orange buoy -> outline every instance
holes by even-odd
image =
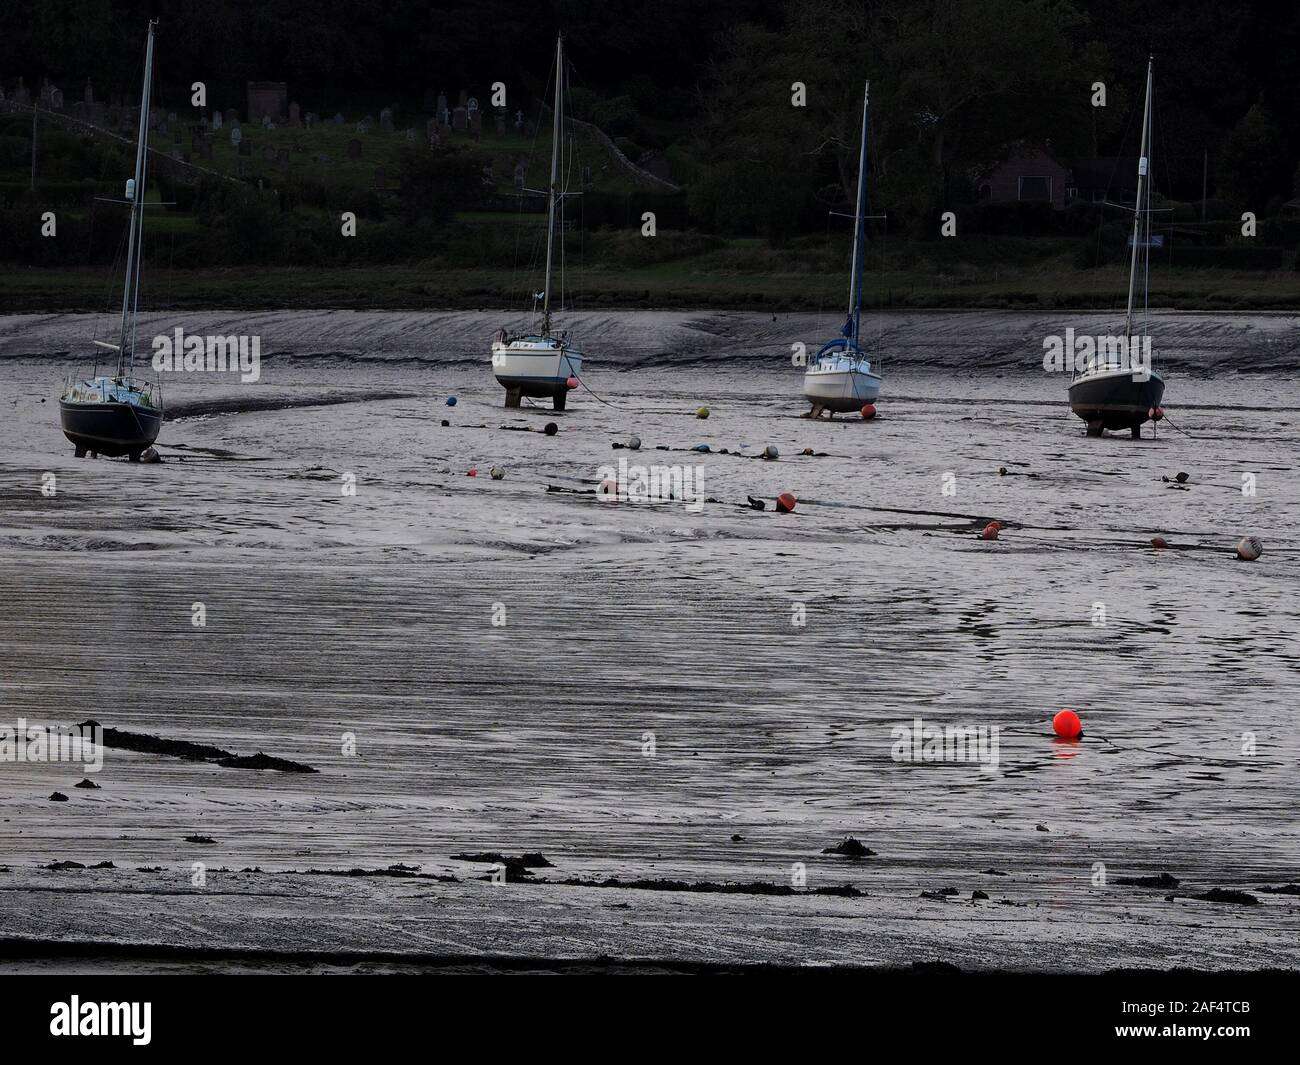
[[[796,506],[797,500],[794,494],[789,492],[784,492],[779,495],[776,500],[776,509],[781,512],[788,513],[793,512]]]
[[[579,385],[579,379],[575,376],[569,376],[566,381],[566,387],[570,390],[576,389]]]
[[[995,520],[989,523],[983,530],[981,534],[981,538],[986,541],[990,541],[997,540],[1002,526],[1000,522]]]
[[[1062,709],[1053,718],[1053,729],[1056,735],[1063,739],[1078,739],[1082,734],[1081,721],[1076,713],[1069,709]]]
[[[865,420],[869,420],[875,417],[877,412],[873,403],[866,403],[861,409],[861,415]]]
[[[1167,549],[1169,546],[1168,542],[1162,537],[1156,536],[1151,539],[1151,546],[1157,550]]]

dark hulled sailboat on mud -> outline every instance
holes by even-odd
[[[134,462],[156,440],[163,418],[160,387],[135,380],[134,369],[142,245],[144,203],[155,22],[150,22],[147,35],[144,77],[134,178],[127,182],[126,199],[130,206],[127,262],[118,343],[93,342],[116,353],[115,372],[67,382],[60,398],[60,414],[63,433],[74,445],[77,458],[89,453],[113,456],[127,455]]]
[[[1134,439],[1140,438],[1140,429],[1146,420],[1159,420],[1165,384],[1164,377],[1150,366],[1150,337],[1134,335],[1133,324],[1136,282],[1140,261],[1144,280],[1144,307],[1150,254],[1150,171],[1153,81],[1153,63],[1149,59],[1136,198],[1124,340],[1128,358],[1116,348],[1104,352],[1097,350],[1082,369],[1076,370],[1069,387],[1069,398],[1072,411],[1086,422],[1088,436],[1099,436],[1106,430],[1120,431],[1128,429]],[[1136,356],[1144,341],[1147,356],[1140,364]]]

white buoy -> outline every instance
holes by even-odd
[[[1262,553],[1263,548],[1261,540],[1254,536],[1248,536],[1240,540],[1236,547],[1236,554],[1238,559],[1246,561],[1256,561]]]

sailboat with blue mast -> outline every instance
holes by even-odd
[[[805,371],[803,391],[812,406],[810,417],[819,417],[824,411],[832,414],[854,411],[875,402],[882,386],[879,369],[861,347],[860,334],[867,196],[867,165],[869,85],[867,81],[864,91],[853,253],[850,281],[848,315],[840,335],[822,346]]]

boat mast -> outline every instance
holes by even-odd
[[[551,323],[551,288],[556,215],[560,195],[558,186],[561,139],[563,70],[562,33],[557,38],[555,97],[553,111],[553,145],[549,193],[547,251],[542,332],[543,336],[549,336]]]
[[[850,283],[848,318],[846,325],[846,335],[857,345],[859,336],[864,258],[866,195],[866,173],[868,122],[869,85],[869,81],[865,82],[860,146],[860,154],[854,237],[853,262]]]
[[[1147,212],[1146,201],[1149,197],[1151,120],[1152,112],[1153,57],[1149,57],[1146,85],[1143,125],[1138,173],[1131,261],[1126,315],[1125,338],[1131,338],[1135,295],[1135,286],[1140,250],[1143,243],[1143,223]]]
[[[142,255],[142,231],[144,190],[151,95],[152,69],[156,20],[150,20],[148,30],[133,192],[131,203],[126,281],[124,289],[121,330],[117,369],[117,377],[122,377],[124,360],[128,360],[128,371],[133,370],[135,330],[134,318],[138,310],[138,293],[140,262]]]

